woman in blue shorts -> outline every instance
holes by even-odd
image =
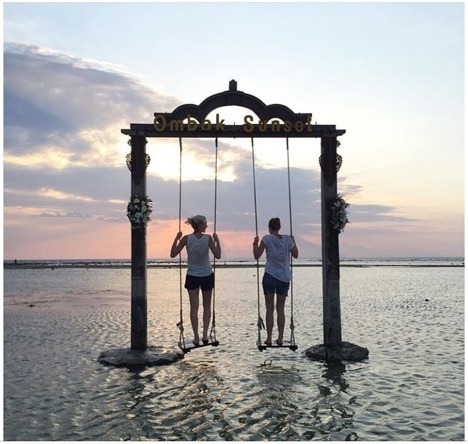
[[[269,234],[264,236],[259,245],[259,236],[254,237],[253,250],[254,259],[259,259],[266,249],[266,257],[265,272],[262,280],[262,284],[265,297],[266,309],[266,320],[267,338],[265,342],[268,346],[272,344],[272,333],[274,321],[275,297],[275,293],[277,295],[276,304],[278,331],[278,337],[276,341],[277,345],[282,345],[285,323],[285,303],[289,288],[291,279],[290,260],[290,253],[294,258],[298,258],[298,250],[293,236],[279,234],[281,223],[279,218],[271,218],[268,225]]]
[[[217,260],[221,258],[221,247],[219,239],[216,233],[213,233],[213,237],[205,234],[207,227],[207,218],[201,215],[197,215],[187,219],[185,223],[190,224],[194,230],[193,234],[182,236],[182,232],[178,232],[173,243],[170,254],[171,258],[176,257],[185,246],[187,250],[188,266],[185,285],[189,295],[190,305],[190,317],[194,335],[194,344],[199,346],[200,340],[198,330],[199,291],[201,288],[203,299],[203,331],[202,340],[204,344],[208,343],[208,330],[211,318],[211,304],[212,292],[214,285],[214,276],[209,257],[209,249]]]

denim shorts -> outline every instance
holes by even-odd
[[[274,277],[267,273],[264,273],[263,280],[262,278],[262,283],[264,294],[275,294],[282,296],[288,296],[288,292],[290,284],[289,282],[285,282],[278,279]]]
[[[186,276],[185,287],[188,290],[192,290],[196,289],[201,288],[202,291],[206,291],[210,290],[214,288],[214,273],[207,276],[199,276],[195,276],[187,274]]]

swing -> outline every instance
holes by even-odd
[[[180,334],[178,346],[183,352],[185,354],[195,349],[211,346],[218,346],[219,344],[216,338],[216,313],[215,309],[216,293],[216,284],[213,288],[212,296],[213,306],[211,328],[208,341],[204,341],[200,344],[196,345],[193,343],[188,344],[185,342],[183,316],[183,299],[182,297],[183,291],[182,255],[180,251],[179,256],[179,289],[180,311],[180,321],[175,325],[179,328]],[[181,231],[182,183],[182,154],[183,150],[182,145],[182,138],[179,138],[180,153],[179,164],[179,232]],[[218,140],[216,137],[215,142],[215,180],[214,213],[214,232],[216,232],[217,199],[218,153]],[[214,279],[216,276],[216,259],[214,256],[213,261],[213,267]]]
[[[290,268],[291,272],[290,293],[291,302],[290,329],[291,334],[290,341],[285,341],[280,344],[275,343],[267,344],[262,342],[261,334],[261,330],[265,330],[265,325],[260,313],[260,274],[259,259],[256,260],[257,292],[258,319],[257,324],[258,331],[257,346],[260,351],[264,351],[268,348],[288,348],[295,352],[298,348],[295,341],[294,329],[295,330],[293,314],[294,313],[293,300],[293,258],[290,254]],[[258,226],[257,207],[256,188],[255,165],[254,139],[251,138],[252,155],[253,177],[254,204],[255,224],[256,235],[258,238]],[[289,204],[290,234],[293,235],[292,222],[291,188],[290,181],[289,141],[286,137],[287,164],[288,180]]]

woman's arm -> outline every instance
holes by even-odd
[[[213,233],[213,237],[209,236],[209,247],[213,254],[216,259],[220,259],[221,257],[221,247],[218,235],[215,233]]]
[[[265,249],[265,245],[262,239],[259,246],[259,238],[257,235],[254,239],[253,246],[253,254],[255,259],[259,259],[262,255]]]
[[[291,238],[294,243],[294,245],[290,250],[291,255],[295,258],[298,258],[298,249],[295,241],[294,236],[290,235]]]
[[[177,256],[182,250],[186,245],[187,241],[187,236],[182,237],[182,232],[178,232],[173,242],[173,244],[171,248],[170,257],[173,258]],[[178,243],[179,239],[181,239],[180,242],[179,241]]]

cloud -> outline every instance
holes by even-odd
[[[48,237],[64,239],[85,233],[91,221],[96,225],[96,232],[105,233],[105,225],[120,239],[119,252],[123,251],[122,243],[128,236],[129,225],[125,213],[130,190],[130,174],[125,163],[125,155],[129,150],[126,139],[119,131],[131,121],[150,121],[153,109],[171,110],[180,104],[178,100],[153,90],[121,68],[93,61],[81,59],[34,46],[7,42],[4,57],[5,122],[4,127],[4,168],[5,250],[7,255],[16,256],[15,249],[22,241],[18,229],[23,230],[23,237],[29,241],[40,236],[42,246]],[[224,232],[232,254],[250,255],[250,242],[244,247],[236,246],[236,232],[243,241],[253,236],[258,225],[259,234],[266,233],[268,219],[277,216],[283,220],[283,232],[289,232],[289,199],[287,169],[259,163],[256,170],[257,225],[255,221],[255,204],[251,152],[239,141],[234,140],[220,145],[217,193],[217,231]],[[192,139],[185,142],[184,153],[185,170],[182,185],[182,218],[198,213],[207,215],[211,228],[214,221],[214,174],[213,141]],[[309,167],[292,167],[291,172],[291,203],[294,234],[301,243],[303,257],[320,255],[320,171]],[[147,192],[154,202],[153,222],[149,229],[166,233],[176,228],[179,209],[179,185],[177,174],[168,175],[149,170],[147,178]],[[352,205],[352,197],[361,193],[361,187],[341,176],[340,188],[350,203],[351,223],[373,223],[376,230],[380,224],[413,222],[411,218],[398,214],[397,208],[383,205]],[[104,236],[96,240],[91,251],[104,250],[110,241]],[[151,150],[152,162],[163,161],[161,153],[154,155]],[[27,245],[23,240],[21,252],[26,251]],[[51,223],[41,224],[46,219]]]
[[[74,218],[85,219],[89,219],[90,217],[87,213],[77,212],[59,212],[49,213],[51,212],[40,213],[39,217],[56,218]]]
[[[10,156],[18,156],[46,151],[52,149],[68,153],[74,161],[94,160],[96,151],[105,146],[105,150],[109,155],[109,145],[115,144],[122,139],[119,129],[130,120],[148,119],[154,104],[158,104],[162,109],[173,108],[179,104],[174,98],[162,95],[148,88],[136,78],[98,62],[85,60],[50,51],[43,48],[8,42],[5,46],[4,63],[4,73],[5,155]]]
[[[398,210],[396,207],[373,204],[364,205],[353,205],[348,208],[349,213],[351,218],[356,222],[398,222],[402,223],[412,221],[416,221],[416,219],[409,217],[396,214]]]

